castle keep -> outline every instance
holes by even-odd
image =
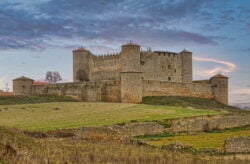
[[[129,43],[121,46],[121,53],[104,55],[94,55],[88,50],[81,48],[73,51],[73,83],[47,84],[43,84],[41,85],[33,84],[31,79],[23,77],[15,79],[13,82],[13,90],[16,95],[28,95],[51,94],[72,96],[84,101],[102,101],[115,102],[138,103],[142,102],[142,97],[149,96],[187,96],[209,98],[214,98],[223,103],[228,105],[228,77],[219,74],[207,80],[193,81],[192,76],[192,53],[186,50],[184,50],[179,53],[160,51],[151,51],[153,50],[142,51],[139,45],[133,43]]]

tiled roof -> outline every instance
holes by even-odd
[[[9,96],[14,95],[13,92],[6,92],[2,90],[0,90],[0,96]]]

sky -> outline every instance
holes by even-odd
[[[154,50],[164,50],[178,52],[185,49],[193,52],[193,60],[194,80],[207,79],[218,73],[222,73],[230,78],[230,86],[229,91],[231,104],[239,103],[244,104],[250,104],[250,0],[0,0],[0,89],[5,88],[7,82],[9,88],[12,89],[12,79],[23,75],[38,80],[44,79],[47,71],[59,71],[64,81],[72,81],[72,50],[82,46],[89,50],[95,54],[103,54],[119,52],[121,45],[131,40],[142,46],[145,50],[150,47]]]

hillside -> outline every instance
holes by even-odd
[[[83,126],[108,125],[113,124],[132,121],[132,120],[136,121],[159,120],[173,118],[177,118],[191,116],[214,114],[217,114],[221,112],[211,110],[193,109],[184,108],[180,107],[174,107],[154,105],[138,104],[114,103],[101,103],[79,102],[56,102],[52,103],[31,104],[13,105],[0,105],[0,126],[17,127],[22,129],[33,130],[48,130],[66,128],[75,128]]]
[[[6,105],[23,104],[31,104],[40,103],[57,102],[77,102],[77,100],[70,97],[65,96],[47,95],[41,95],[39,96],[0,96],[0,105]]]
[[[152,97],[144,97],[143,100],[143,104],[158,105],[165,105],[169,106],[182,107],[187,108],[187,107],[191,108],[204,109],[219,109],[234,110],[238,110],[238,108],[231,106],[226,105],[219,102],[214,99],[201,98],[195,97],[191,97],[173,96],[156,96]]]

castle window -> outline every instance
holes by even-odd
[[[176,69],[174,71],[176,74]]]
[[[168,80],[171,81],[171,77],[168,77]]]
[[[168,54],[168,57],[170,57],[170,54]]]
[[[171,69],[171,65],[168,65],[168,69]]]

